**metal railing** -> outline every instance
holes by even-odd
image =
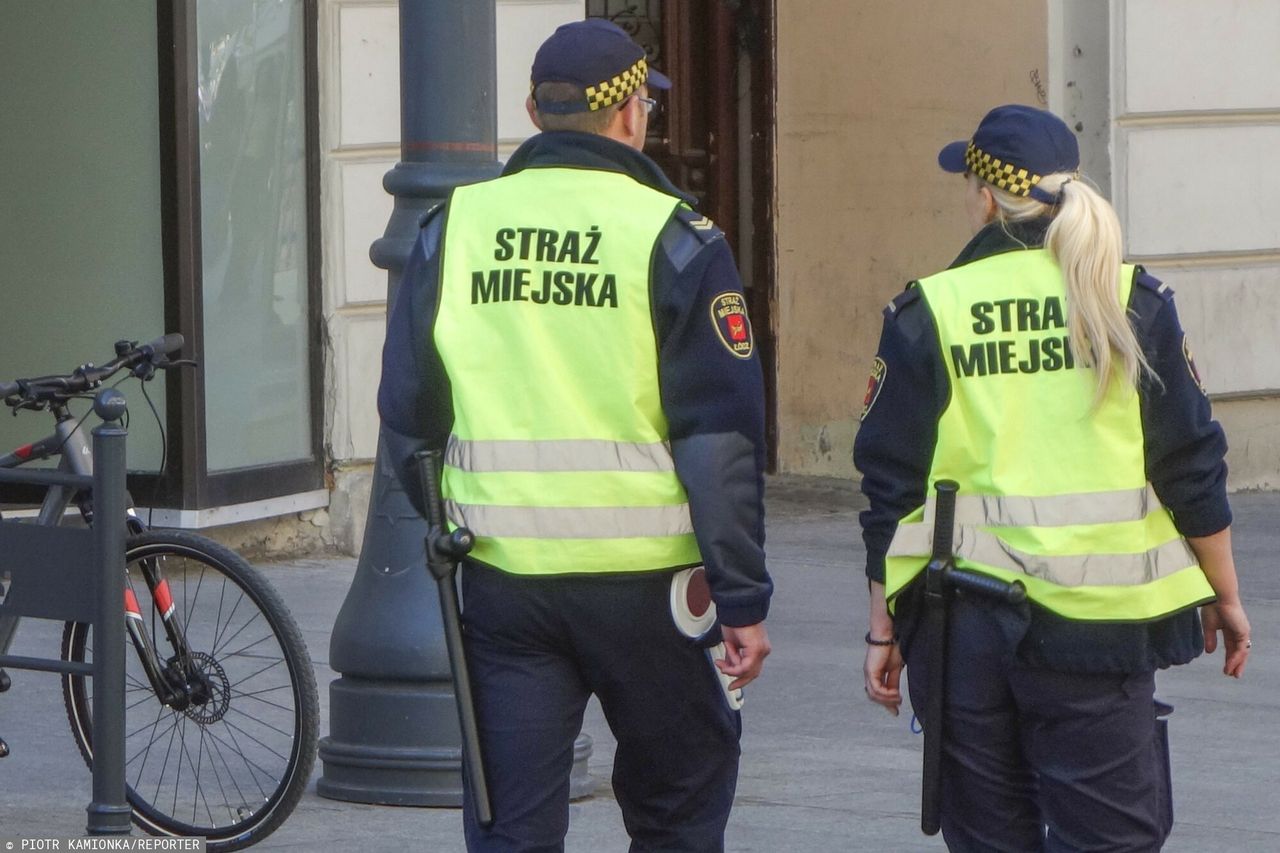
[[[124,741],[125,639],[124,611],[126,510],[125,430],[116,424],[105,423],[93,430],[94,474],[90,477],[58,471],[0,470],[0,483],[22,483],[91,491],[96,523],[91,528],[47,527],[11,520],[0,520],[0,577],[6,577],[4,594],[0,599],[0,617],[24,617],[91,623],[94,634],[93,663],[0,654],[0,667],[92,676],[94,688],[92,714],[93,732],[92,799],[88,807],[87,833],[91,835],[129,835],[131,810],[126,797]]]

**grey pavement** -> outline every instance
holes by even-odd
[[[856,516],[858,495],[841,481],[783,477],[769,483],[769,556],[777,590],[769,624],[774,649],[761,680],[747,690],[740,784],[726,842],[730,852],[943,850],[943,844],[918,832],[920,738],[909,731],[909,712],[896,719],[864,700],[860,673],[866,594]],[[1280,493],[1251,493],[1234,495],[1236,554],[1256,646],[1244,680],[1221,676],[1222,652],[1160,675],[1157,693],[1177,707],[1171,722],[1177,824],[1166,851],[1279,851],[1280,847],[1280,579]],[[55,675],[14,672],[14,689],[0,697],[0,732],[14,750],[0,765],[0,837],[81,835],[91,783],[68,730]],[[461,851],[460,815],[456,810],[366,806],[325,800],[314,794],[314,781],[291,820],[257,848],[262,850]],[[350,584],[354,559],[325,557],[268,564],[262,568],[285,597],[305,632],[321,687],[323,735],[327,730],[327,685],[336,676],[327,666],[330,627]],[[573,853],[625,851],[627,844],[620,816],[608,788],[613,741],[594,702],[584,728],[596,741],[589,770],[601,783],[595,796],[572,805],[567,849]],[[32,620],[21,627],[14,653],[56,656],[60,627]]]

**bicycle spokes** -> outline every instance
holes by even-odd
[[[128,655],[126,694],[126,773],[136,817],[145,829],[162,833],[202,835],[239,847],[246,833],[270,831],[301,792],[310,769],[316,734],[314,680],[301,638],[278,598],[251,568],[229,552],[183,549],[177,544],[200,539],[186,534],[155,532],[140,539],[169,539],[130,557],[128,568],[131,601],[129,622],[141,639],[132,642],[137,655]],[[68,704],[82,714],[91,708],[91,680],[81,679],[73,684]],[[70,642],[72,657],[92,658],[92,639],[86,635]],[[213,556],[239,561],[228,567]],[[151,660],[157,668],[155,678],[145,662]]]

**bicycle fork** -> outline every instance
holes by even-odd
[[[140,605],[132,589],[125,586],[125,626],[129,637],[139,657],[148,680],[161,703],[181,710],[187,706],[186,697],[172,686],[166,675],[166,668],[162,668],[157,651],[149,635],[144,628]],[[153,590],[153,600],[162,620],[173,615],[174,607],[168,593],[167,583],[161,580],[161,585]],[[166,621],[166,634],[170,630]]]
[[[144,627],[140,605],[131,588],[125,588],[126,627],[153,689],[162,703],[179,711],[186,710],[192,703],[203,704],[210,698],[210,687],[204,674],[195,664],[193,655],[187,643],[185,630],[159,560],[147,557],[138,563],[145,582],[150,592],[153,605],[161,620],[174,655],[167,663],[162,663],[154,644]]]

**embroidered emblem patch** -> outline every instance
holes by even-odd
[[[1182,349],[1185,361],[1189,372],[1194,382],[1201,392],[1207,396],[1207,392],[1202,381],[1194,360],[1187,336],[1184,333]]]
[[[738,358],[749,359],[754,351],[754,341],[743,295],[738,292],[723,292],[712,299],[710,308],[711,320],[719,338],[732,355]]]
[[[878,355],[873,362],[863,402],[863,408],[859,420],[864,420],[871,410],[883,386],[885,377],[887,373],[887,365]]]

